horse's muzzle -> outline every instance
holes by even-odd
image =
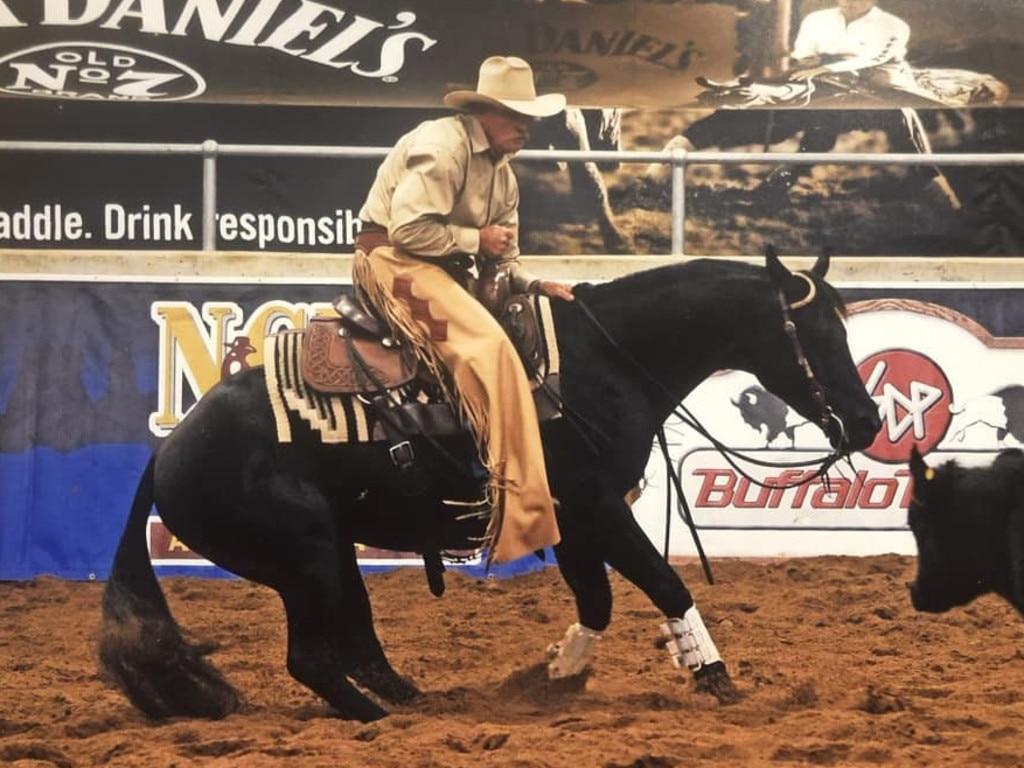
[[[869,413],[858,417],[848,424],[837,414],[830,412],[826,433],[831,445],[835,449],[847,450],[852,452],[864,450],[872,444],[881,428],[882,422],[876,410],[872,409]]]

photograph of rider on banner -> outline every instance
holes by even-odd
[[[758,80],[746,74],[723,84],[700,78],[706,90],[698,99],[700,105],[718,108],[713,114],[695,122],[667,143],[666,149],[682,148],[690,151],[763,142],[766,147],[802,131],[798,152],[830,152],[841,134],[853,130],[883,130],[891,152],[932,153],[932,147],[916,107],[936,108],[1003,104],[1009,96],[1008,86],[991,75],[956,69],[914,69],[906,58],[912,30],[905,20],[881,8],[878,0],[834,0],[834,5],[807,13],[800,23],[789,55],[783,59],[781,76]],[[790,187],[813,171],[810,166],[777,167],[757,190],[770,202],[781,204]],[[959,211],[961,202],[940,168],[920,166],[913,171],[922,178],[924,194]],[[849,109],[850,103],[871,108]],[[733,111],[745,110],[740,117]]]

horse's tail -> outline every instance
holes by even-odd
[[[102,600],[103,618],[99,646],[100,667],[108,679],[122,690],[135,707],[153,719],[175,716],[221,718],[236,710],[239,702],[237,692],[203,656],[200,649],[186,641],[173,618],[150,561],[146,539],[147,522],[154,497],[154,470],[155,458],[151,458],[140,480],[128,520],[117,549]]]

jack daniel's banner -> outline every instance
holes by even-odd
[[[437,106],[443,93],[455,87],[472,87],[479,61],[496,53],[526,56],[534,66],[542,89],[565,91],[574,104],[683,102],[693,97],[696,77],[730,78],[735,57],[735,8],[724,4],[617,3],[609,5],[527,2],[515,0],[106,0],[0,0],[0,90],[9,95],[104,100],[143,100],[336,105]]]
[[[472,86],[479,61],[495,53],[524,56],[534,65],[542,90],[560,90],[577,106],[656,107],[690,106],[859,108],[1002,105],[1016,99],[1024,24],[1024,4],[1011,0],[887,0],[859,19],[844,19],[834,0],[725,0],[716,3],[693,0],[235,0],[0,0],[0,93],[10,96],[109,101],[189,101],[325,105],[436,106],[447,89]]]

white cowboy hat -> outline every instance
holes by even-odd
[[[449,106],[462,107],[474,103],[500,106],[518,113],[533,117],[548,117],[556,114],[566,107],[566,97],[562,94],[548,94],[538,97],[536,93],[532,69],[526,61],[517,57],[493,56],[483,61],[480,67],[476,91],[458,90],[445,94],[444,103]]]

